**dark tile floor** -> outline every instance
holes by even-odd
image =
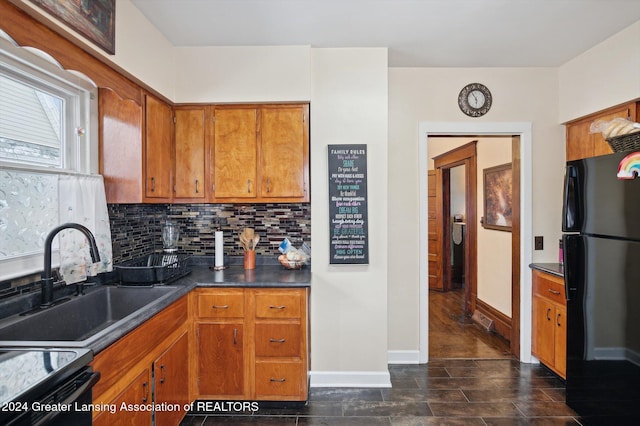
[[[246,425],[376,425],[399,426],[436,425],[580,425],[579,421],[574,412],[564,404],[564,383],[542,366],[521,363],[510,359],[491,360],[487,359],[432,359],[427,365],[393,365],[389,367],[393,387],[384,389],[370,388],[311,388],[308,405],[295,408],[275,408],[258,405],[258,411],[242,413],[219,412],[214,415],[192,414],[186,416],[180,426],[225,424]]]

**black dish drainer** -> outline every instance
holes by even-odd
[[[148,286],[156,284],[168,284],[190,273],[189,264],[190,256],[181,254],[164,254],[153,254],[128,261],[121,264],[115,265],[120,285],[131,286]]]

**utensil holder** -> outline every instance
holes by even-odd
[[[246,270],[250,270],[255,269],[256,255],[255,250],[245,250],[244,255],[244,269]]]

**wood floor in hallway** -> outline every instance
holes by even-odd
[[[509,343],[497,335],[488,331],[463,314],[463,303],[464,289],[460,289],[446,292],[429,291],[429,359],[506,359],[512,357],[509,351]]]

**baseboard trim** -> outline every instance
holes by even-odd
[[[312,371],[309,373],[310,379],[310,387],[361,387],[384,388],[391,388],[390,372],[388,371],[348,371],[342,372],[320,371]]]
[[[502,337],[508,341],[512,340],[511,339],[511,318],[496,309],[488,304],[479,299],[476,299],[476,310],[480,311],[484,316],[492,320],[495,328],[495,332]]]
[[[388,350],[388,364],[420,364],[420,354],[419,350]]]

